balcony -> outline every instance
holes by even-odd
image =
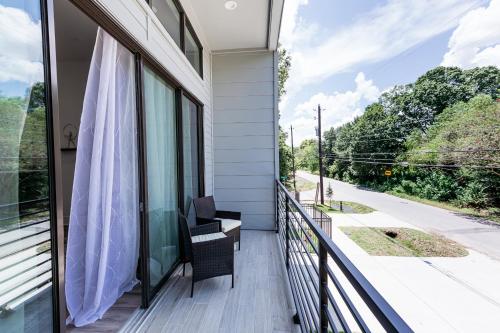
[[[334,332],[411,332],[413,331],[328,236],[332,224],[321,224],[311,217],[301,205],[295,201],[281,183],[277,182],[277,232],[244,230],[241,235],[242,239],[241,251],[235,252],[235,286],[231,290],[231,278],[227,276],[205,280],[195,284],[194,297],[190,298],[191,272],[187,264],[185,277],[180,266],[173,274],[149,308],[136,310],[130,319],[121,328],[120,332]],[[106,331],[104,324],[93,328],[94,332]]]
[[[186,266],[186,274],[182,277],[182,266],[174,273],[149,309],[137,311],[127,324],[122,328],[122,332],[291,332],[297,330],[291,318],[295,314],[288,289],[283,262],[275,232],[245,230],[241,232],[242,241],[241,250],[235,252],[235,285],[231,290],[231,277],[227,276],[208,279],[195,284],[194,297],[190,298],[191,275],[189,265]]]

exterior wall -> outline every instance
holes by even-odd
[[[211,75],[211,65],[210,50],[196,16],[191,7],[189,0],[180,0],[203,47],[203,80],[198,74],[155,15],[145,0],[91,0],[105,11],[145,48],[174,77],[192,94],[198,98],[204,105],[205,171],[205,189],[207,194],[213,194],[213,161],[212,136],[212,124]]]
[[[275,199],[274,184],[277,161],[276,156],[276,119],[275,52],[261,52],[252,52],[217,54],[212,56],[213,76],[214,131],[214,194],[217,207],[224,210],[236,210],[242,212],[242,229],[274,230]]]

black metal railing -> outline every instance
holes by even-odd
[[[301,202],[300,204],[304,209],[307,214],[325,231],[327,235],[331,238],[332,226],[332,218],[329,216],[324,212],[311,203],[303,203]]]
[[[277,181],[276,186],[277,205],[276,214],[276,225],[279,241],[286,267],[298,318],[303,332],[371,332],[375,331],[398,332],[414,332],[326,233],[291,195],[281,182]]]

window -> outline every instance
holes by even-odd
[[[0,182],[1,186],[0,201],[0,332],[49,332],[53,330],[52,312],[53,306],[52,291],[52,268],[51,241],[52,223],[50,213],[50,188],[49,157],[47,139],[47,108],[45,88],[42,29],[43,22],[40,1],[8,1],[0,0],[0,7],[3,13],[0,28],[2,32],[2,47],[0,51],[0,131]]]
[[[150,0],[151,6],[156,15],[167,31],[174,40],[179,47],[181,47],[181,13],[176,5],[173,0]]]
[[[202,54],[202,47],[200,42],[195,33],[193,28],[189,22],[181,5],[177,0],[150,0],[148,1],[153,11],[167,31],[186,56],[188,60],[198,73],[203,77]]]
[[[185,55],[189,61],[200,75],[202,75],[201,60],[201,53],[202,55],[200,44],[196,37],[192,32],[191,26],[187,23],[185,27]]]

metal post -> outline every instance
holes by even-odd
[[[328,297],[327,293],[328,289],[328,282],[327,267],[328,263],[327,256],[327,250],[320,241],[319,244],[319,292],[320,290],[319,298],[320,320],[320,324],[321,326],[320,331],[323,333],[327,333],[329,324],[328,321]]]
[[[318,143],[319,161],[319,165],[320,187],[320,200],[322,205],[324,205],[324,198],[323,177],[323,166],[322,141],[321,120],[321,107],[318,103],[318,111],[317,109],[318,115]]]
[[[285,212],[286,216],[285,217],[285,223],[286,235],[285,233],[286,245],[285,254],[286,260],[286,264],[287,270],[289,267],[289,248],[290,250],[289,241],[290,237],[289,236],[289,228],[290,230],[289,223],[289,211],[290,213],[289,206],[289,199],[287,195],[285,195],[285,208],[286,206]]]

